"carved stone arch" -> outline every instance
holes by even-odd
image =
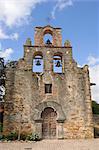
[[[54,46],[62,46],[62,39],[61,32],[61,28],[54,28],[49,25],[48,25],[44,27],[36,27],[35,30],[35,39],[34,37],[35,41],[35,45],[40,46],[44,46],[45,44],[43,38],[44,34],[48,34],[47,33],[51,34],[53,39],[52,44]]]
[[[41,119],[41,114],[44,110],[45,108],[50,107],[54,109],[57,113],[57,121],[62,122],[64,122],[66,118],[61,106],[61,105],[56,102],[50,101],[46,101],[48,102],[43,102],[36,106],[34,112],[35,112],[34,116],[34,120],[36,121],[40,121]]]
[[[62,58],[63,57],[63,53],[58,51],[56,52],[55,52],[53,56],[60,56]]]
[[[53,37],[53,29],[50,27],[46,27],[45,29],[44,27],[43,34],[43,35],[47,34],[51,34]]]
[[[33,54],[33,58],[36,56],[42,56],[43,59],[43,53],[40,51],[35,51]]]
[[[51,45],[53,45],[53,35],[54,31],[53,33],[53,28],[49,26],[46,26],[43,30],[43,41],[45,45],[48,39],[49,40]],[[47,40],[46,38],[47,35]],[[47,46],[48,46],[48,45],[47,44]]]

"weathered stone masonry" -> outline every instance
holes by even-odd
[[[22,133],[29,133],[34,132],[38,133],[41,138],[67,138],[65,139],[74,138],[93,138],[93,125],[92,116],[91,99],[90,84],[88,67],[87,65],[82,68],[78,67],[75,61],[72,56],[72,48],[70,42],[66,41],[63,47],[62,45],[61,28],[54,28],[50,26],[43,27],[36,27],[35,32],[34,45],[31,44],[31,40],[28,38],[24,46],[24,57],[17,62],[15,62],[14,66],[9,63],[6,67],[6,80],[5,84],[6,88],[5,102],[4,113],[4,133],[6,134],[14,130],[18,132],[20,128]],[[33,72],[32,67],[33,69],[33,58],[38,55],[42,56],[44,63],[43,68],[43,72],[39,73]],[[61,56],[62,60],[62,73],[55,73],[53,70],[53,55]],[[43,36],[48,33],[53,36],[52,44],[48,45],[44,43]],[[52,93],[45,93],[45,85],[52,85]]]

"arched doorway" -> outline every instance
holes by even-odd
[[[57,114],[54,110],[54,109],[50,107],[46,107],[48,108],[45,108],[41,115],[42,121],[42,136],[45,140],[45,138],[51,138],[49,139],[53,138],[56,138],[56,120]]]

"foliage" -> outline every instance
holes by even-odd
[[[93,114],[99,114],[99,104],[97,102],[93,101],[92,102],[92,108]]]
[[[20,140],[26,141],[24,140],[31,141],[39,141],[40,139],[38,135],[39,134],[34,133],[32,134],[27,135],[25,134],[21,134],[20,136]],[[2,135],[0,136],[0,140],[1,140],[4,141],[2,140],[11,141],[18,140],[18,134],[16,132],[12,132],[7,135]]]
[[[0,140],[1,140],[5,137],[2,135],[3,129],[3,123],[0,122]]]
[[[39,141],[40,139],[38,135],[39,134],[34,133],[29,135],[28,135],[26,139],[26,140],[33,141]]]
[[[20,140],[21,140],[25,141],[27,137],[27,135],[25,134],[21,134],[20,136]]]
[[[0,132],[4,131],[3,130],[3,123],[0,123]]]
[[[13,131],[14,132],[9,133],[8,135],[4,136],[4,139],[9,141],[10,140],[17,140],[18,138],[18,134],[17,133]]]

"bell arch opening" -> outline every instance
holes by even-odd
[[[62,54],[60,53],[56,53],[55,55],[54,53],[53,60],[53,72],[58,73],[62,73],[63,71],[63,61]]]
[[[53,31],[50,29],[45,29],[43,33],[43,40],[45,45],[47,46],[52,45],[53,41]]]
[[[43,72],[43,56],[41,52],[36,52],[33,57],[33,60],[32,71],[38,73]]]
[[[43,38],[44,44],[48,45],[52,45],[53,38],[51,34],[47,33],[48,34],[45,34]]]

